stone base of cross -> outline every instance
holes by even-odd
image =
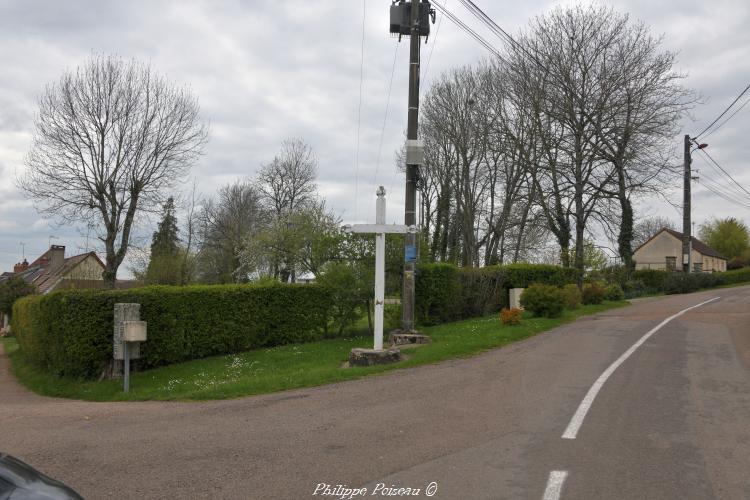
[[[417,232],[417,226],[395,225],[385,224],[385,215],[386,207],[384,186],[380,186],[377,191],[376,212],[376,224],[359,224],[351,226],[345,226],[345,231],[355,233],[374,234],[376,239],[376,249],[374,317],[374,350],[383,351],[384,292],[385,284],[385,235],[390,233],[403,234]]]

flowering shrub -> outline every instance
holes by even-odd
[[[521,317],[522,313],[521,309],[517,308],[503,308],[500,315],[502,324],[505,325],[516,325],[521,323]]]

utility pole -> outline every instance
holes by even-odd
[[[686,134],[684,138],[684,183],[683,216],[683,240],[682,245],[683,263],[683,272],[690,273],[692,261],[691,248],[691,234],[692,230],[691,219],[691,137]]]
[[[421,162],[418,137],[419,90],[420,66],[420,6],[421,0],[412,0],[410,16],[410,46],[409,79],[408,114],[407,133],[407,158],[405,188],[405,204],[404,225],[411,226],[416,225],[416,196],[419,166]],[[405,237],[405,257],[403,281],[402,306],[402,331],[414,331],[415,299],[415,275],[417,256],[417,233],[407,233]]]

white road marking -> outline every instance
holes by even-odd
[[[563,485],[568,475],[568,471],[551,471],[548,480],[546,488],[544,493],[543,500],[558,500],[561,494]]]
[[[562,436],[563,439],[575,439],[580,428],[592,404],[598,393],[604,384],[616,369],[639,347],[655,333],[672,320],[684,314],[689,311],[719,299],[721,297],[716,297],[683,310],[667,318],[647,333],[642,337],[603,372],[588,391]]]

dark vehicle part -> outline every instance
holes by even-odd
[[[0,500],[84,500],[81,496],[66,485],[43,474],[27,464],[7,454],[0,453]]]

